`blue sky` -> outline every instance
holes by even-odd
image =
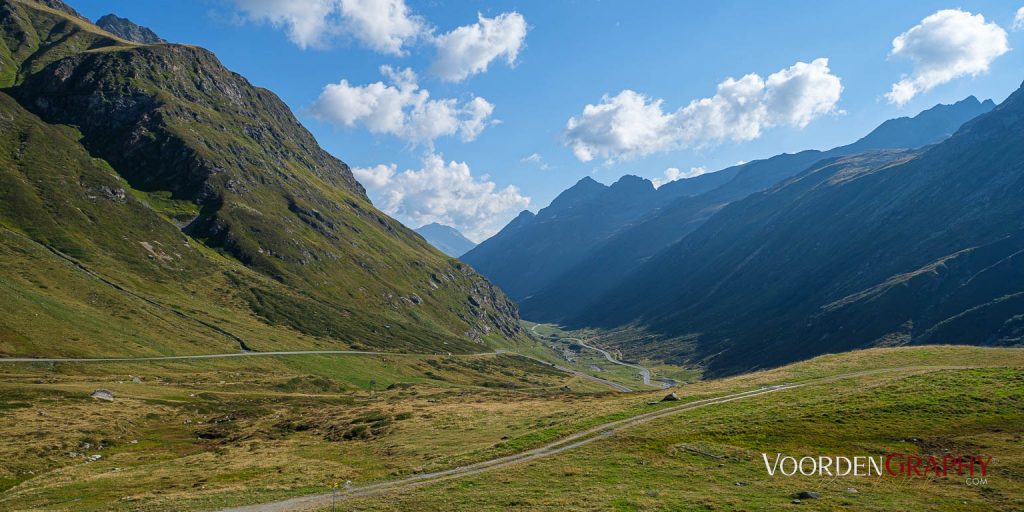
[[[432,220],[454,225],[476,241],[490,235],[523,208],[537,210],[585,175],[609,184],[625,173],[664,180],[666,169],[715,171],[735,163],[803,149],[832,147],[855,140],[886,119],[916,113],[935,104],[954,102],[971,94],[1000,102],[1024,81],[1024,31],[1014,30],[1015,14],[1024,2],[674,2],[494,1],[313,0],[290,2],[283,0],[69,0],[70,4],[92,20],[111,11],[150,28],[169,41],[199,45],[214,51],[226,66],[281,96],[326,149],[357,169],[375,204],[412,227]],[[723,89],[734,96],[715,98],[717,87],[731,77],[739,81]],[[903,79],[900,95],[886,96]],[[900,49],[893,40],[906,32]]]

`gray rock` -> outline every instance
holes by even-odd
[[[820,497],[819,493],[815,492],[807,491],[802,491],[796,496],[800,499],[816,499]]]
[[[95,399],[107,401],[113,401],[114,399],[113,393],[111,391],[104,389],[96,389],[90,396]]]
[[[665,396],[662,400],[663,402],[670,401],[680,401],[680,399],[676,393],[672,392]]]

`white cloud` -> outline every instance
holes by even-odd
[[[462,103],[455,99],[430,99],[430,92],[420,88],[415,73],[410,69],[397,70],[385,65],[380,68],[388,83],[380,81],[366,85],[351,85],[346,80],[327,85],[311,108],[312,114],[319,119],[349,127],[361,123],[372,133],[393,135],[414,144],[431,145],[436,138],[458,134],[464,142],[474,140],[492,121],[488,121],[495,107],[483,98],[477,97]]]
[[[527,25],[524,17],[517,12],[508,12],[489,19],[478,13],[478,23],[459,27],[433,39],[439,53],[432,66],[433,73],[447,81],[458,82],[472,75],[484,72],[492,61],[503,56],[509,65],[514,64],[527,32]]]
[[[719,84],[715,96],[691,101],[688,105],[672,112],[662,110],[663,100],[651,98],[631,90],[624,90],[614,96],[605,95],[599,104],[585,106],[581,116],[569,118],[565,131],[566,141],[578,159],[585,162],[601,157],[613,160],[638,156],[685,147],[701,146],[726,140],[744,141],[758,138],[764,129],[782,125],[804,127],[816,117],[835,112],[842,90],[840,78],[831,74],[826,57],[808,63],[798,62],[790,67],[769,75],[766,81],[756,74],[748,74],[739,79],[729,78]]]
[[[419,36],[426,29],[419,17],[411,15],[403,0],[341,0],[340,5],[344,27],[359,40],[372,49],[384,53],[401,55],[403,44]]]
[[[693,167],[688,171],[681,171],[680,169],[672,167],[668,168],[664,171],[664,178],[655,178],[651,180],[656,189],[667,183],[682,179],[692,178],[707,173],[707,169],[701,166]]]
[[[248,20],[267,22],[286,29],[290,40],[302,48],[325,46],[332,37],[343,34],[350,36],[369,48],[382,53],[400,55],[404,54],[403,45],[423,35],[428,29],[419,17],[412,15],[403,0],[234,0],[235,4]]]
[[[352,171],[357,180],[369,190],[379,189],[386,186],[394,175],[396,171],[397,166],[394,164],[387,165],[383,164],[379,164],[369,168],[352,168]]]
[[[984,16],[956,9],[948,9],[939,11],[925,18],[918,24],[894,39],[890,56],[910,58],[914,65],[914,72],[894,84],[886,97],[891,103],[904,104],[918,94],[963,76],[974,76],[987,71],[993,60],[1009,51],[1006,31],[994,23],[986,23]]]
[[[525,163],[533,165],[537,167],[541,170],[548,170],[552,168],[544,159],[543,156],[538,153],[533,153],[519,160],[521,163]]]
[[[474,177],[467,163],[452,161],[446,162],[440,154],[428,153],[424,158],[420,169],[398,172],[395,165],[379,165],[369,168],[353,168],[354,174],[368,190],[376,205],[384,211],[398,218],[408,225],[415,226],[436,222],[452,226],[473,240],[480,241],[492,235],[517,213],[529,205],[530,199],[522,195],[517,187],[510,185],[500,189],[485,176]]]
[[[1020,7],[1016,12],[1013,23],[1012,28],[1015,31],[1024,30],[1024,7]]]
[[[510,66],[514,64],[523,45],[528,28],[525,18],[516,11],[506,12],[490,19],[478,13],[477,23],[458,27],[441,35],[434,35],[434,29],[423,18],[412,13],[404,0],[232,0],[242,19],[255,22],[264,22],[285,29],[291,41],[302,48],[325,47],[338,36],[346,36],[377,52],[400,56],[406,55],[406,46],[418,40],[428,42],[436,47],[437,55],[431,67],[433,73],[445,81],[458,82],[470,76],[485,72],[493,60],[503,58]]]

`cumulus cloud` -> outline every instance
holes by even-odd
[[[535,166],[542,170],[548,170],[552,168],[544,159],[543,156],[538,153],[533,153],[521,159],[520,158],[520,162],[530,164]]]
[[[286,29],[290,40],[302,48],[325,46],[330,39],[338,35],[348,35],[374,51],[401,56],[404,52],[403,45],[425,34],[428,28],[419,17],[413,15],[402,0],[234,0],[235,4],[248,20],[267,22]]]
[[[692,178],[707,173],[707,169],[701,165],[697,167],[691,167],[689,171],[683,171],[677,168],[671,167],[666,169],[663,174],[665,178],[654,178],[652,182],[656,188],[658,188],[667,183],[679,180],[680,179]]]
[[[886,97],[892,103],[903,105],[918,94],[963,76],[973,76],[987,71],[993,60],[1009,51],[1006,31],[993,22],[986,22],[984,16],[956,9],[948,9],[939,11],[925,18],[918,24],[895,38],[892,43],[891,57],[908,58],[914,63],[913,73],[894,84]]]
[[[430,99],[430,92],[419,87],[416,74],[409,68],[398,70],[386,65],[379,69],[388,82],[380,81],[366,85],[350,85],[347,80],[325,86],[319,97],[310,109],[315,118],[348,127],[362,124],[372,133],[393,135],[414,144],[431,145],[436,138],[458,134],[463,141],[472,141],[490,124],[494,106],[485,99],[477,97],[462,103],[455,99]]]
[[[1024,7],[1020,7],[1016,12],[1013,23],[1012,28],[1014,31],[1018,31],[1024,29]]]
[[[348,36],[366,47],[381,53],[401,56],[406,54],[406,46],[418,40],[436,46],[437,54],[431,68],[432,72],[445,81],[459,82],[473,75],[485,72],[493,60],[502,58],[510,65],[514,65],[525,39],[528,28],[525,18],[516,11],[506,12],[492,18],[478,14],[476,23],[458,27],[446,33],[434,36],[434,29],[423,18],[412,13],[404,0],[232,0],[243,19],[255,22],[265,22],[284,29],[291,41],[302,48],[323,48],[338,36]]]
[[[368,168],[354,168],[353,173],[368,190],[376,205],[389,214],[398,218],[408,225],[416,226],[436,222],[452,226],[473,240],[480,241],[492,235],[517,213],[529,205],[531,199],[522,195],[517,187],[510,185],[500,189],[485,176],[474,177],[469,166],[463,162],[450,161],[446,163],[441,155],[429,153],[424,158],[420,169],[397,172],[397,165],[379,165]]]
[[[456,28],[450,32],[438,36],[433,40],[438,52],[437,57],[432,66],[432,72],[445,81],[459,82],[472,75],[486,71],[490,63],[502,56],[510,66],[514,64],[527,32],[527,25],[524,17],[516,11],[501,14],[493,18],[487,18],[479,14],[477,23]]]
[[[579,160],[586,162],[598,157],[614,160],[638,156],[685,147],[702,146],[727,140],[744,141],[758,138],[765,129],[781,125],[803,127],[819,116],[835,112],[842,90],[840,78],[831,74],[826,57],[807,63],[799,62],[764,79],[756,74],[748,74],[739,79],[729,78],[719,84],[715,96],[691,101],[687,106],[668,112],[663,109],[664,100],[651,98],[631,90],[624,90],[614,96],[605,95],[599,103],[586,105],[581,115],[568,120],[565,132],[566,142]]]

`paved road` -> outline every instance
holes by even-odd
[[[588,344],[584,341],[578,338],[568,338],[559,338],[565,340],[574,341],[586,347],[601,353],[608,361],[614,364],[630,367],[638,370],[645,385],[651,385],[651,373],[649,369],[638,365],[623,362],[614,358],[611,354],[604,350]],[[658,383],[664,389],[671,387],[674,382],[670,380]],[[537,337],[545,337],[535,331],[540,324],[535,324],[531,330]],[[603,381],[610,384],[610,381],[601,379]],[[631,391],[627,387],[624,391]]]
[[[608,352],[595,346],[589,345],[583,340],[575,338],[564,338],[568,340],[573,340],[584,346],[600,353],[611,363],[632,368],[638,370],[645,385],[651,385],[651,373],[649,369],[638,365],[624,362],[615,358]],[[673,384],[666,382],[659,382],[659,383],[663,389],[670,387]]]
[[[514,352],[498,349],[496,353],[507,353],[530,359],[564,372],[573,374],[581,378],[602,384],[622,392],[632,392],[632,389],[624,385],[598,377],[567,367],[555,364],[542,359]]]
[[[971,368],[967,366],[913,366],[856,372],[809,380],[802,383],[789,383],[755,389],[733,394],[665,407],[629,418],[606,423],[521,453],[437,472],[423,473],[400,479],[364,485],[341,490],[337,494],[325,493],[304,496],[268,503],[225,509],[220,512],[294,512],[330,506],[333,500],[343,501],[348,499],[371,496],[396,491],[401,491],[463,477],[551,456],[580,447],[612,435],[624,429],[672,415],[699,408],[712,406],[814,384],[822,384],[839,380],[875,374],[895,372],[925,372]]]

